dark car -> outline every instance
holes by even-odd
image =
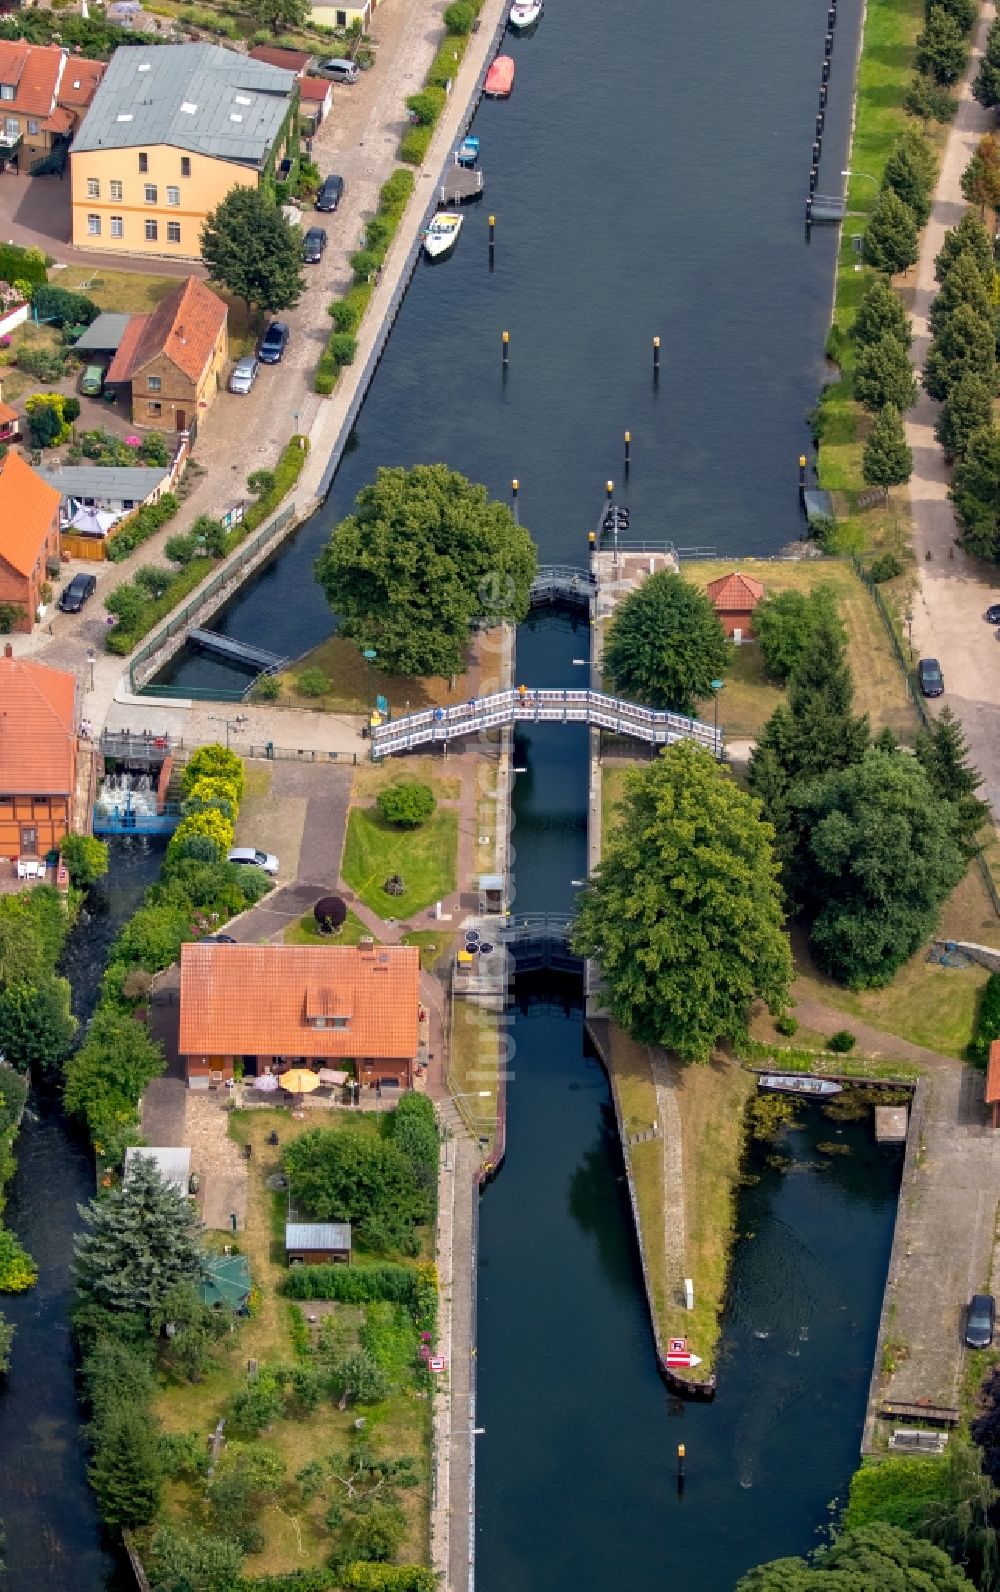
[[[943,675],[938,660],[931,658],[919,659],[918,668],[918,678],[921,691],[925,697],[938,697],[944,693],[944,686]]]
[[[995,604],[988,607],[985,613],[984,618],[989,624],[1000,625],[1000,604]]]
[[[343,195],[345,186],[343,177],[332,173],[324,181],[315,201],[315,209],[324,212],[332,212],[336,211]]]
[[[305,234],[303,242],[303,263],[316,264],[320,263],[328,242],[327,233],[323,228],[317,226],[309,228]]]
[[[271,364],[280,362],[290,338],[290,329],[287,323],[273,320],[269,325],[258,347],[258,357],[261,362]]]
[[[235,938],[224,933],[218,933],[209,935],[202,936],[197,943],[204,944],[234,944],[238,943]]]
[[[995,1300],[991,1294],[974,1294],[971,1299],[968,1308],[965,1336],[965,1345],[971,1348],[982,1349],[990,1347],[992,1343],[995,1323]]]
[[[59,608],[65,613],[79,613],[96,589],[96,579],[93,575],[81,573],[75,576],[64,589],[59,600]]]

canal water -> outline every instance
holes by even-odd
[[[812,1103],[803,1107],[796,1130],[750,1154],[738,1211],[738,1229],[719,1365],[720,1391],[712,1406],[685,1404],[669,1398],[657,1372],[618,1134],[607,1079],[586,1045],[579,987],[538,978],[517,980],[504,1169],[483,1197],[480,1216],[478,1346],[477,1587],[484,1592],[691,1586],[702,1592],[726,1592],[752,1564],[812,1548],[856,1467],[901,1169],[901,1153],[875,1144],[871,1122],[832,1122]],[[586,858],[587,735],[583,729],[540,726],[517,743],[513,839],[517,911],[568,910]],[[587,634],[562,621],[527,625],[519,633],[518,673],[570,685]],[[676,1493],[676,1449],[687,1446],[685,1493]],[[577,1004],[561,1012],[554,996]]]
[[[85,1139],[72,1131],[54,1101],[32,1095],[15,1149],[17,1170],[10,1188],[5,1218],[40,1268],[38,1285],[25,1295],[0,1297],[0,1308],[16,1328],[10,1374],[0,1392],[0,1517],[7,1531],[6,1574],[0,1577],[5,1592],[37,1592],[43,1588],[73,1588],[80,1592],[130,1585],[116,1579],[116,1564],[103,1545],[81,1447],[68,1316],[72,1290],[72,1239],[80,1224],[77,1207],[94,1195],[94,1161]],[[112,840],[110,875],[96,887],[67,944],[61,970],[72,981],[74,1014],[84,1023],[93,1012],[108,951],[121,926],[138,908],[147,885],[158,875],[163,845],[138,839]]]
[[[769,554],[800,534],[796,457],[810,448],[806,418],[822,385],[837,231],[818,227],[806,244],[803,217],[822,63],[827,0],[776,0],[750,9],[740,0],[693,6],[686,0],[636,0],[622,11],[601,0],[551,0],[535,37],[504,42],[517,62],[516,88],[508,102],[484,102],[475,120],[487,185],[484,201],[469,207],[456,252],[444,262],[420,264],[327,502],[212,625],[287,655],[298,655],[330,634],[334,622],[311,571],[320,547],[378,466],[444,461],[505,497],[519,478],[521,514],[546,562],[584,563],[608,478],[630,508],[632,537],[718,547],[723,553]],[[839,189],[846,150],[861,0],[842,0],[838,13],[821,187]],[[242,687],[247,674],[200,655],[183,652],[160,678],[162,683]],[[487,213],[497,217],[496,270],[488,271]],[[662,337],[662,382],[652,388],[652,338]],[[624,430],[633,437],[630,481],[622,484]],[[501,332],[511,332],[509,377],[501,377]]]

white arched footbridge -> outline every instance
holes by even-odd
[[[421,710],[373,727],[371,734],[371,752],[374,759],[426,745],[446,743],[459,738],[521,722],[580,723],[662,747],[680,740],[693,740],[719,757],[722,751],[723,733],[709,724],[676,713],[660,712],[593,690],[513,688],[450,707]]]

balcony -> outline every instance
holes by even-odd
[[[17,154],[23,142],[23,135],[19,130],[15,135],[0,129],[0,158],[10,160]]]

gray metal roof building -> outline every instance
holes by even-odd
[[[62,494],[74,498],[142,502],[163,482],[169,472],[161,466],[105,467],[94,465],[72,465],[49,467],[43,465],[36,468],[36,473]]]
[[[186,1197],[189,1189],[191,1147],[144,1147],[130,1147],[126,1150],[124,1180],[127,1184],[131,1168],[140,1160],[148,1160],[153,1162],[164,1182],[174,1187],[180,1196]]]
[[[80,352],[117,350],[125,331],[132,316],[128,313],[102,312],[73,344],[75,350]]]
[[[295,87],[294,74],[209,43],[118,48],[73,143],[74,151],[165,145],[258,168],[265,163],[285,119]]]
[[[285,1250],[308,1250],[351,1251],[351,1223],[315,1223],[287,1222],[285,1230]]]

